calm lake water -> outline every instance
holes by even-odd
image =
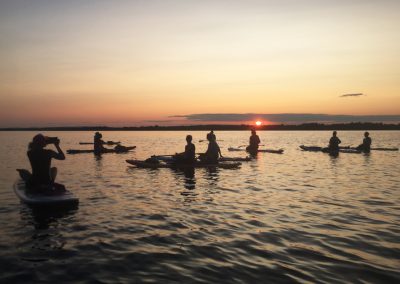
[[[153,154],[168,154],[183,151],[187,132],[103,132],[103,140],[117,140],[138,147],[135,151],[124,154],[104,154],[100,159],[91,154],[68,155],[66,160],[52,163],[59,168],[58,181],[64,184],[80,198],[79,209],[46,213],[33,211],[18,200],[11,187],[17,178],[16,168],[29,168],[25,150],[35,132],[0,132],[0,271],[0,283],[41,281],[48,282],[130,283],[134,282],[227,283],[330,283],[334,282],[369,283],[400,283],[400,152],[372,152],[368,154],[341,154],[337,159],[323,153],[301,152],[299,145],[326,145],[332,132],[259,132],[262,143],[271,148],[285,148],[285,154],[259,154],[256,160],[244,163],[239,170],[218,170],[196,169],[194,177],[188,177],[182,172],[169,169],[148,170],[130,167],[124,159],[144,159]],[[245,156],[245,153],[227,151],[227,147],[247,144],[249,132],[216,132],[223,153],[227,156]],[[46,136],[59,136],[63,150],[89,148],[78,145],[78,141],[92,141],[93,132],[45,132]],[[375,147],[399,147],[400,132],[378,131],[370,133]],[[363,132],[338,132],[343,145],[358,145],[362,140]],[[205,138],[207,132],[192,132],[198,153],[204,151],[207,145],[198,141]]]

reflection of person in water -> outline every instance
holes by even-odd
[[[180,163],[191,164],[195,163],[196,158],[195,155],[195,146],[192,142],[192,137],[191,135],[187,135],[186,138],[187,144],[185,147],[185,151],[182,153],[176,154],[173,158],[176,163]]]
[[[333,131],[333,135],[330,139],[328,149],[330,153],[335,154],[339,153],[339,145],[341,142],[341,141],[337,136],[337,131]]]
[[[51,167],[51,159],[61,160],[65,160],[65,156],[59,145],[60,141],[57,137],[46,137],[41,134],[39,134],[34,137],[32,141],[29,145],[29,149],[27,153],[31,166],[32,170],[32,174],[28,180],[27,183],[28,188],[33,191],[39,193],[45,193],[52,189],[52,191],[57,190],[63,191],[66,189],[61,185],[55,184],[55,180],[57,173],[57,167]],[[57,150],[57,152],[47,149],[43,149],[49,144],[54,144]]]
[[[357,149],[358,150],[362,151],[366,153],[369,153],[370,151],[372,140],[369,136],[369,132],[365,132],[364,135],[363,143],[358,146]]]
[[[256,154],[258,151],[259,146],[260,142],[260,138],[259,137],[256,133],[256,130],[252,129],[251,131],[251,135],[249,139],[249,146],[247,146],[246,150],[250,153],[252,154]]]

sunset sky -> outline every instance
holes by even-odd
[[[384,116],[381,120],[400,120],[400,1],[302,0],[263,1],[217,0],[188,1],[178,0],[106,1],[0,0],[0,127],[28,126],[99,125],[197,124],[212,122],[245,122],[264,115],[279,114],[275,122],[283,121],[283,114],[317,114],[340,115]],[[292,122],[302,122],[301,116]],[[223,115],[228,113],[236,119]]]

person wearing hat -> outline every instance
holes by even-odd
[[[357,149],[358,150],[363,151],[365,153],[369,153],[371,148],[372,139],[369,136],[369,132],[365,132],[364,135],[363,143],[358,146]]]
[[[54,187],[55,183],[54,183],[57,173],[57,167],[51,167],[51,159],[61,160],[65,160],[65,156],[63,152],[60,147],[60,139],[53,137],[55,138],[46,137],[41,134],[37,134],[29,145],[29,148],[27,153],[31,166],[32,170],[32,174],[27,182],[27,187],[37,193],[45,193],[49,190],[59,189]],[[48,149],[44,148],[49,144],[54,144],[58,152]]]

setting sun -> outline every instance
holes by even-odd
[[[259,126],[263,123],[261,121],[257,121],[254,123],[258,126]]]

